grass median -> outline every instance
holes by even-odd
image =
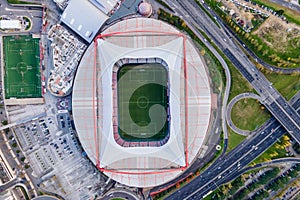
[[[247,136],[240,135],[234,132],[233,130],[229,129],[228,141],[228,145],[227,152],[231,151],[233,149],[243,141],[246,137]]]
[[[289,75],[270,73],[272,74],[265,74],[265,75],[270,82],[274,84],[273,85],[286,100],[290,100],[300,89],[300,74],[295,74]]]
[[[231,117],[234,124],[239,128],[243,130],[249,130],[251,131],[256,129],[266,122],[270,117],[271,116],[270,114],[263,105],[261,105],[259,101],[255,99],[254,99],[244,98],[246,99],[242,99],[235,104],[232,109]]]

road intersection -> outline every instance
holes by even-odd
[[[246,139],[230,152],[222,156],[218,159],[208,168],[199,176],[189,183],[165,199],[172,199],[176,198],[185,199],[200,199],[211,190],[214,190],[221,185],[227,182],[232,180],[240,175],[240,171],[251,162],[265,151],[281,137],[287,132],[274,117],[273,117],[257,130],[253,131],[251,135],[246,138]],[[300,113],[300,92],[290,101],[294,108],[298,108],[298,113]]]
[[[237,176],[233,170],[237,171],[248,164],[263,152],[287,131],[292,135],[298,143],[300,140],[300,135],[296,134],[300,132],[300,119],[299,115],[296,111],[280,94],[247,57],[242,51],[239,46],[232,41],[227,35],[224,30],[220,29],[199,7],[193,0],[181,1],[168,1],[167,2],[175,11],[180,16],[186,21],[191,24],[197,24],[199,28],[212,38],[213,42],[218,46],[231,61],[258,93],[262,99],[262,101],[275,118],[269,121],[268,124],[257,130],[254,138],[243,142],[231,152],[219,159],[207,170],[201,175],[181,189],[169,196],[167,199],[177,198],[188,199],[200,199],[208,192],[217,186]],[[299,100],[295,102],[298,104]]]

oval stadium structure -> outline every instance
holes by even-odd
[[[201,156],[202,147],[208,130],[211,112],[211,94],[208,74],[197,51],[187,36],[168,24],[155,19],[141,18],[134,18],[121,21],[109,27],[98,36],[86,51],[78,68],[73,89],[73,116],[78,136],[87,155],[97,168],[113,179],[128,186],[143,187],[152,187],[168,182],[184,171],[193,161],[197,157]]]

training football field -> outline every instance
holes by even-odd
[[[168,133],[167,108],[168,104],[167,85],[168,78],[167,71],[161,64],[144,64],[140,65],[134,64],[136,65],[125,65],[120,68],[118,72],[118,113],[119,135],[126,141],[158,141],[164,139]]]
[[[13,98],[37,98],[42,96],[41,83],[40,69],[39,46],[39,39],[33,38],[29,35],[17,36],[7,36],[3,37],[4,66],[4,72],[5,95],[6,99]]]

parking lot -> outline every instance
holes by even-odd
[[[37,119],[21,125],[15,128],[15,132],[19,140],[21,147],[24,151],[31,150],[32,150],[33,146],[37,145],[38,144],[42,144],[49,141],[52,137],[50,133],[55,133],[58,131],[56,126],[52,117],[44,117],[46,118]]]

